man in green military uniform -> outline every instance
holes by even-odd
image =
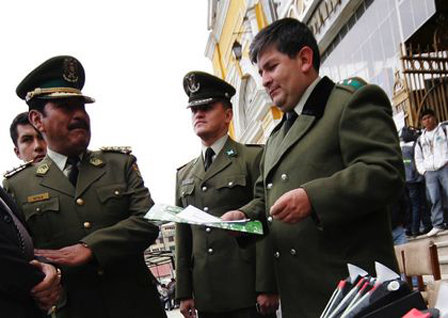
[[[159,303],[157,292],[143,258],[143,251],[158,237],[158,227],[144,220],[143,216],[153,203],[136,165],[136,158],[129,154],[112,149],[94,152],[87,150],[90,139],[90,119],[83,105],[95,101],[81,92],[85,77],[83,68],[77,59],[69,56],[57,56],[46,61],[30,73],[17,87],[17,95],[26,101],[30,109],[29,113],[30,121],[43,135],[48,145],[47,156],[37,165],[29,165],[22,170],[11,175],[4,182],[5,188],[14,198],[32,234],[36,248],[36,255],[42,256],[63,268],[63,284],[66,291],[66,302],[57,312],[58,317],[82,318],[139,317],[166,317]]]
[[[233,114],[230,99],[235,93],[235,89],[223,80],[204,72],[190,72],[184,78],[184,88],[189,98],[188,106],[192,113],[192,120],[194,131],[201,139],[202,151],[200,156],[178,169],[176,189],[176,205],[184,207],[191,205],[219,217],[227,210],[238,207],[250,201],[253,196],[253,186],[259,174],[259,164],[262,148],[258,146],[246,146],[232,140],[227,134]],[[239,245],[236,238],[230,235],[225,231],[204,226],[192,226],[185,224],[176,224],[176,271],[177,277],[176,296],[181,302],[181,312],[186,317],[194,317],[196,308],[202,318],[212,317],[241,318],[258,317],[255,304],[257,299],[262,311],[267,314],[276,310],[277,305],[276,286],[266,278],[256,281],[255,247],[254,240],[249,244]]]
[[[251,59],[258,67],[264,86],[274,102],[285,114],[283,120],[273,131],[267,142],[261,164],[261,175],[256,185],[254,200],[237,211],[227,212],[223,219],[254,218],[267,218],[274,252],[270,255],[274,259],[283,317],[319,317],[339,280],[347,276],[347,263],[355,264],[374,274],[374,261],[378,261],[395,270],[396,264],[392,242],[387,205],[397,199],[403,188],[403,168],[396,130],[391,114],[391,106],[386,94],[377,86],[365,84],[362,80],[354,79],[336,85],[328,77],[319,78],[319,51],[315,38],[307,26],[295,19],[286,18],[275,22],[258,33],[251,46]]]

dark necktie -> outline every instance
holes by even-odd
[[[69,181],[75,186],[76,186],[78,174],[79,174],[79,170],[77,165],[79,161],[79,157],[78,156],[74,156],[72,157],[68,157],[67,161],[67,165],[70,165],[71,168],[70,169],[68,176]]]
[[[212,148],[210,147],[209,146],[206,150],[205,154],[204,167],[206,172],[208,168],[209,168],[212,163],[212,159],[215,154]]]
[[[294,123],[298,116],[298,115],[295,111],[292,111],[285,113],[286,119],[284,124],[285,134],[287,133]]]

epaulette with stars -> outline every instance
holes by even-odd
[[[29,166],[33,164],[33,160],[31,160],[11,170],[6,171],[3,175],[4,178],[9,178],[19,172],[23,170]]]
[[[99,147],[100,151],[105,152],[113,152],[127,154],[131,154],[132,150],[130,146],[107,146],[105,147]]]
[[[344,88],[350,91],[350,92],[354,92],[359,89],[368,84],[367,83],[367,82],[361,78],[359,77],[351,77],[338,82],[338,84],[342,86]]]

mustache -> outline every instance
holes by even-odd
[[[88,122],[83,120],[78,120],[78,121],[71,123],[68,125],[68,129],[72,130],[73,129],[82,129],[89,130],[90,128],[90,126]]]

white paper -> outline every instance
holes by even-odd
[[[201,224],[212,223],[244,223],[250,221],[250,219],[237,220],[231,221],[224,221],[220,218],[216,217],[201,210],[193,206],[189,205],[183,210],[177,214],[177,216],[189,221],[194,222]]]
[[[347,263],[348,270],[351,282],[353,284],[357,277],[359,276],[363,277],[368,275],[368,272],[357,266],[349,263]]]
[[[392,280],[399,279],[400,275],[396,273],[384,265],[378,262],[375,262],[376,278],[377,276],[377,283],[381,283]]]
[[[219,218],[209,214],[193,206],[189,205],[183,210],[177,214],[177,216],[189,221],[193,222],[202,223],[212,223],[221,222],[223,221]]]

